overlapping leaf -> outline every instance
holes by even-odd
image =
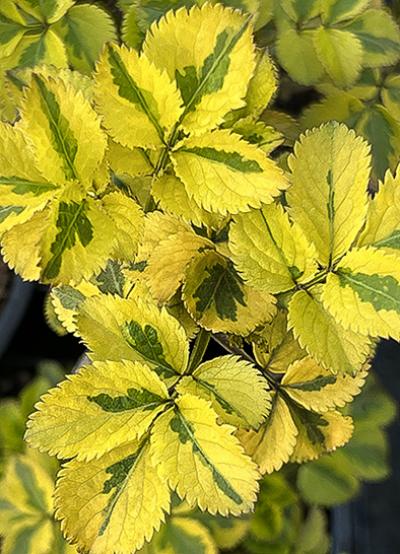
[[[164,408],[168,397],[167,389],[154,372],[144,365],[136,362],[119,361],[121,362],[98,362],[81,369],[78,374],[71,377],[44,397],[29,422],[26,439],[31,445],[49,453],[64,458],[76,457],[77,460],[89,460],[102,455],[120,444],[140,438],[148,429],[151,423]]]
[[[270,407],[270,394],[268,390],[268,383],[256,369],[249,363],[233,356],[222,356],[200,364],[195,370],[190,377],[186,377],[178,384],[178,389],[182,394],[188,393],[211,401],[214,409],[226,422],[239,427],[249,427],[257,428],[262,421],[268,414]]]
[[[213,251],[209,251],[197,256],[188,267],[182,292],[182,297],[189,312],[196,321],[207,329],[219,332],[227,332],[239,334],[245,334],[252,330],[259,324],[270,321],[275,311],[274,298],[269,294],[253,288],[245,284],[235,269],[231,261]]]
[[[62,469],[56,491],[57,516],[62,520],[63,531],[70,539],[79,540],[80,544],[95,554],[99,554],[116,550],[122,554],[128,554],[142,547],[145,541],[149,541],[164,520],[170,504],[170,493],[168,487],[160,477],[152,461],[152,451],[147,441],[140,444],[133,442],[117,447],[100,457],[89,462],[70,461]]]
[[[234,515],[250,511],[256,498],[258,473],[254,464],[244,453],[238,441],[232,434],[234,427],[217,424],[217,416],[206,401],[186,393],[177,399],[175,408],[169,410],[158,418],[153,427],[151,440],[154,450],[153,459],[161,476],[175,489],[181,498],[185,498],[191,506],[196,503],[203,510],[208,510],[211,514],[220,513],[226,516],[229,512]]]

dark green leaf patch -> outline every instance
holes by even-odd
[[[61,112],[58,102],[54,93],[47,89],[45,83],[41,78],[34,74],[33,79],[38,89],[40,96],[42,108],[47,117],[52,138],[53,147],[59,155],[62,161],[66,178],[71,180],[78,179],[76,169],[74,164],[78,149],[78,143],[71,130],[68,121]]]
[[[240,495],[234,490],[230,484],[214,465],[204,452],[196,439],[194,427],[181,415],[179,411],[176,411],[175,414],[170,423],[171,430],[178,435],[179,441],[183,444],[190,442],[192,445],[192,450],[194,455],[198,456],[203,465],[211,471],[214,482],[222,492],[236,504],[241,505],[243,501]]]
[[[369,275],[361,273],[353,273],[347,269],[339,269],[338,274],[341,286],[350,286],[357,294],[362,302],[371,303],[376,311],[385,310],[391,310],[400,313],[400,283],[392,276]]]
[[[176,373],[172,366],[165,359],[163,346],[159,339],[157,330],[149,324],[144,325],[143,327],[137,322],[132,320],[131,322],[125,323],[122,329],[123,334],[128,344],[148,362],[155,364],[155,372],[163,374],[167,377],[173,377]]]
[[[14,206],[0,206],[0,223],[4,222],[10,215],[14,213],[18,215],[20,213],[24,211],[24,207]]]
[[[214,303],[218,316],[222,319],[228,319],[232,321],[237,321],[237,303],[246,306],[241,279],[230,262],[226,266],[220,263],[216,263],[205,269],[208,274],[194,292],[193,297],[197,298],[196,305],[196,310],[200,315],[212,308]]]
[[[70,310],[77,310],[85,300],[85,296],[78,290],[69,285],[61,285],[53,289],[53,294],[60,300],[61,304],[65,309]]]
[[[381,239],[374,243],[374,246],[378,248],[383,248],[400,249],[400,230],[394,230],[389,236],[384,238],[385,239]]]
[[[100,291],[106,294],[110,294],[115,295],[122,297],[124,296],[124,291],[125,277],[121,269],[121,265],[118,261],[114,260],[109,260],[105,268],[96,278],[96,283]]]
[[[48,279],[55,278],[59,273],[61,266],[62,256],[65,250],[73,248],[76,243],[77,237],[84,248],[90,243],[93,237],[93,227],[85,212],[86,205],[82,202],[81,204],[74,202],[67,203],[62,201],[59,206],[58,218],[56,224],[59,231],[50,249],[52,256],[47,265],[44,271],[44,277]]]
[[[119,95],[135,105],[141,111],[145,113],[155,128],[161,140],[163,139],[164,132],[159,122],[160,116],[157,105],[151,93],[140,88],[131,75],[127,71],[125,66],[119,54],[110,46],[108,50],[108,58],[114,83],[118,88]]]
[[[205,158],[213,162],[219,163],[228,167],[229,169],[243,173],[261,173],[264,171],[257,161],[246,158],[237,152],[229,152],[222,150],[218,150],[211,147],[195,147],[191,148],[183,148],[179,151],[194,154],[200,157]]]
[[[308,381],[290,384],[285,385],[285,388],[297,389],[306,392],[316,392],[321,390],[328,385],[334,384],[336,381],[336,377],[333,375],[325,375],[327,376],[320,375],[312,380]]]
[[[0,177],[0,185],[4,185],[9,186],[14,194],[22,195],[30,193],[35,196],[39,196],[51,190],[54,190],[58,188],[56,185],[46,182],[32,181],[14,176],[8,177]]]
[[[148,390],[141,390],[130,388],[125,395],[114,397],[112,397],[108,394],[102,393],[96,396],[92,396],[88,397],[88,401],[96,403],[103,411],[116,413],[133,410],[151,411],[166,400]]]

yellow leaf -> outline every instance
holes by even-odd
[[[244,446],[245,450],[257,464],[261,473],[271,473],[280,469],[289,460],[294,448],[298,431],[286,402],[279,394],[276,394],[273,401],[271,413],[266,422],[262,425],[258,431],[239,431],[238,437],[240,441]]]
[[[316,253],[314,247],[309,242],[299,226],[290,222],[287,214],[279,204],[272,204],[259,210],[236,216],[229,235],[229,246],[232,253],[232,258],[240,273],[249,284],[259,289],[274,293],[285,291],[293,288],[299,283],[306,281],[315,274],[317,267],[315,260]]]
[[[117,175],[121,175],[126,174],[130,176],[145,175],[151,175],[153,168],[147,155],[143,149],[137,148],[127,148],[116,142],[109,139],[107,155],[107,160],[113,172]]]
[[[355,396],[359,394],[367,376],[367,369],[362,369],[353,375],[342,373],[334,375],[327,369],[320,366],[313,358],[308,356],[291,364],[282,379],[281,385],[288,395],[295,401],[303,406],[307,409],[321,413],[336,407],[344,407],[346,403],[351,402]]]
[[[327,266],[347,251],[355,239],[364,221],[367,210],[367,192],[370,158],[368,145],[350,129],[334,122],[323,125],[306,133],[295,146],[295,153],[289,159],[289,166],[292,172],[292,185],[287,193],[287,199],[293,219],[301,226],[308,240],[315,244],[319,262]]]
[[[152,188],[152,193],[155,199],[163,211],[183,219],[185,222],[192,223],[200,228],[203,224],[211,228],[217,228],[221,227],[226,219],[222,215],[208,211],[202,208],[195,202],[194,198],[190,197],[184,185],[181,180],[172,175],[165,175],[155,181]]]
[[[163,411],[168,397],[168,392],[164,384],[151,369],[141,363],[122,360],[118,362],[96,362],[81,369],[43,397],[40,403],[36,405],[37,411],[29,418],[25,438],[31,446],[65,459],[75,456],[77,460],[89,460],[100,456],[121,444],[139,438],[146,432],[157,415]]]
[[[160,474],[178,494],[181,498],[185,498],[190,505],[197,504],[201,510],[206,510],[213,514],[217,513],[238,515],[250,511],[253,507],[258,489],[258,473],[254,464],[244,453],[238,441],[232,434],[234,427],[217,424],[217,415],[206,401],[188,394],[177,398],[175,407],[159,417],[153,426],[151,438],[154,451],[153,460]]]
[[[173,517],[155,538],[155,540],[149,545],[150,553],[157,554],[176,554],[181,548],[197,549],[203,554],[218,554],[218,550],[212,536],[207,528],[198,521],[187,517],[177,517]],[[148,554],[145,552],[140,551],[140,554]],[[153,545],[154,550],[151,549]]]
[[[208,3],[201,7],[194,7],[188,11],[184,8],[174,12],[170,12],[158,22],[153,24],[147,34],[143,47],[144,54],[161,70],[165,70],[171,79],[176,79],[185,105],[181,120],[184,130],[189,133],[202,134],[222,123],[223,118],[229,111],[243,106],[249,82],[255,68],[255,49],[252,38],[252,29],[243,15],[219,4],[213,6]]]
[[[271,395],[269,391],[268,383],[256,369],[249,363],[235,356],[222,356],[202,363],[195,370],[190,377],[184,377],[180,382],[177,389],[181,394],[189,393],[211,401],[213,408],[225,422],[240,427],[249,427],[257,428],[268,414],[271,406]]]
[[[281,190],[286,189],[288,185],[287,180],[282,170],[258,148],[243,141],[240,137],[225,130],[219,130],[201,137],[188,138],[177,145],[171,156],[177,176],[183,181],[190,198],[206,210],[213,211],[223,214],[248,211],[250,207],[260,207],[262,203],[271,203]]]
[[[251,337],[253,344],[253,349],[257,362],[263,367],[275,373],[284,373],[291,363],[306,356],[306,352],[301,348],[298,342],[294,337],[292,331],[288,330],[286,313],[280,310],[271,322],[265,326]]]
[[[225,332],[237,334],[247,334],[260,324],[271,320],[275,312],[275,300],[273,296],[244,284],[230,260],[213,251],[208,251],[196,256],[187,268],[182,293],[182,297],[189,312],[192,316],[202,327],[217,332]]]
[[[331,452],[344,445],[350,440],[354,429],[353,425],[352,418],[348,416],[344,416],[337,411],[331,411],[321,415],[310,412],[298,422],[299,432],[293,453],[291,457],[291,461],[299,463],[319,458],[324,452]]]
[[[168,78],[167,74],[155,66],[149,58],[123,46],[111,45],[104,51],[97,66],[95,96],[99,111],[103,118],[104,125],[114,140],[129,148],[140,147],[155,148],[161,146],[168,137],[182,112],[180,96],[175,84]]]
[[[67,285],[60,285],[51,289],[50,294],[50,302],[53,308],[55,314],[58,320],[69,333],[76,333],[76,318],[79,312],[80,305],[82,305],[86,298],[99,294],[99,288],[94,284],[84,280],[77,285],[71,283]]]
[[[379,249],[363,247],[365,248],[355,249],[342,258],[335,272],[328,275],[327,282],[323,289],[322,300],[328,311],[346,328],[358,333],[375,337],[391,337],[400,340],[400,260],[398,255],[391,254]]]
[[[115,552],[119,554],[130,554],[143,546],[145,541],[150,541],[155,530],[159,529],[170,507],[170,492],[165,482],[161,480],[156,469],[151,460],[151,448],[146,441],[140,445],[131,442],[114,449],[98,459],[87,462],[72,461],[66,464],[60,473],[56,491],[57,516],[62,520],[62,530],[68,538],[78,542],[80,547],[94,554],[101,554]]]
[[[70,84],[60,78],[48,77],[34,74],[32,81],[27,91],[22,110],[21,129],[26,135],[34,149],[37,166],[49,181],[59,184],[78,180],[86,187],[93,182],[93,174],[99,167],[103,159],[106,148],[106,137],[100,126],[100,120],[87,99]]]
[[[286,28],[283,32],[279,32],[276,44],[276,49],[279,62],[294,80],[303,85],[311,85],[320,81],[324,74],[324,68],[317,56],[313,40],[315,31],[307,30],[299,32],[294,28]]]
[[[335,373],[353,373],[360,369],[368,357],[372,355],[371,342],[367,336],[363,336],[344,328],[326,309],[321,299],[322,286],[315,286],[309,291],[297,291],[289,303],[289,326],[302,347],[321,364]]]
[[[97,360],[138,360],[146,363],[163,375],[174,376],[176,372],[181,373],[186,369],[188,361],[188,343],[185,332],[176,320],[163,308],[159,308],[137,297],[132,297],[128,299],[107,295],[103,295],[87,299],[78,318],[78,332],[91,352],[90,357]]]
[[[187,267],[193,259],[205,250],[214,250],[214,246],[212,242],[205,238],[195,234],[191,227],[187,227],[187,229],[179,231],[160,241],[148,259],[148,263],[143,275],[143,277],[155,299],[162,305],[172,298],[182,284],[184,280]]]
[[[374,198],[370,200],[367,216],[366,224],[357,242],[358,246],[372,246],[385,249],[396,250],[400,250],[400,170],[394,175],[388,170],[384,180]]]

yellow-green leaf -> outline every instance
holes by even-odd
[[[31,415],[27,425],[26,439],[31,446],[62,458],[69,458],[75,456],[79,460],[88,460],[98,457],[125,442],[139,438],[146,432],[157,415],[162,412],[168,399],[168,393],[164,383],[159,379],[155,373],[144,364],[122,360],[118,362],[96,362],[79,370],[77,374],[64,381],[56,388],[50,390],[36,406],[37,411]]]
[[[87,299],[78,318],[78,332],[91,352],[91,358],[99,360],[137,360],[147,363],[158,372],[172,378],[176,372],[181,373],[186,369],[188,360],[188,344],[185,332],[176,320],[163,308],[159,308],[141,299],[132,297],[128,299],[107,295]]]
[[[258,431],[240,431],[238,436],[246,451],[258,465],[261,473],[271,473],[280,469],[284,463],[288,462],[294,448],[298,431],[286,402],[279,394],[276,394],[273,401],[271,413],[266,422],[262,425]]]
[[[276,43],[277,55],[280,63],[293,79],[303,85],[310,85],[318,82],[324,76],[324,68],[317,56],[314,43],[315,31],[303,31],[299,32],[294,28],[288,28],[278,34],[278,38]]]
[[[374,198],[370,200],[367,216],[366,224],[357,242],[358,246],[373,246],[380,249],[400,250],[400,170],[393,176],[388,170],[384,180]]]
[[[183,299],[189,312],[195,320],[205,328],[218,332],[227,332],[237,334],[246,334],[260,324],[271,320],[275,312],[275,299],[269,294],[258,290],[246,285],[236,271],[231,261],[214,251],[208,251],[196,256],[187,268],[182,294]]]
[[[176,80],[184,102],[184,111],[181,118],[184,130],[191,133],[200,134],[212,129],[221,123],[226,113],[243,106],[247,88],[255,67],[255,49],[252,38],[252,27],[243,15],[219,4],[213,6],[207,3],[202,8],[194,7],[188,11],[184,8],[171,13],[152,25],[146,37],[143,47],[144,54],[161,70],[166,70],[171,80]]]
[[[274,293],[281,292],[295,287],[297,283],[302,283],[316,273],[315,248],[309,242],[299,226],[291,223],[287,214],[279,204],[272,204],[259,210],[236,216],[229,235],[229,246],[232,253],[232,258],[240,273],[249,284],[259,289]]]
[[[154,533],[164,521],[170,505],[170,492],[164,480],[160,479],[158,472],[152,462],[151,448],[145,440],[141,445],[131,442],[116,448],[99,458],[88,462],[81,462],[74,460],[66,464],[60,473],[56,491],[57,516],[62,520],[62,527],[65,534],[71,540],[78,541],[79,546],[94,554],[116,551],[121,554],[130,554],[143,546],[145,541],[150,541]]]
[[[288,185],[287,180],[282,170],[258,148],[243,141],[240,137],[225,130],[219,130],[201,137],[188,138],[177,145],[171,156],[177,176],[183,181],[190,198],[194,199],[204,209],[217,212],[222,214],[248,211],[250,207],[260,207],[262,203],[271,203],[281,190],[286,189]]]
[[[367,210],[367,192],[370,158],[368,145],[345,126],[334,123],[329,123],[305,133],[295,147],[295,154],[289,158],[289,165],[292,172],[292,185],[286,194],[292,217],[301,227],[308,240],[315,244],[319,262],[327,266],[347,251],[355,239],[364,221]]]
[[[258,473],[254,464],[244,453],[237,439],[232,435],[234,428],[227,425],[217,425],[217,415],[206,400],[187,394],[176,399],[176,406],[159,417],[153,427],[151,438],[154,452],[153,460],[160,474],[178,494],[181,498],[185,498],[190,505],[197,504],[202,510],[206,510],[213,514],[217,513],[238,515],[250,511],[256,498]]]
[[[297,291],[289,303],[289,326],[302,347],[321,364],[335,373],[353,373],[360,369],[372,352],[370,338],[344,328],[326,309],[321,298],[323,286],[317,286],[308,291]]]
[[[154,148],[161,146],[168,136],[182,113],[181,99],[174,83],[143,54],[139,56],[137,52],[122,46],[113,45],[106,48],[97,66],[96,79],[96,100],[99,112],[103,117],[104,125],[114,140],[129,148],[140,147]]]
[[[362,69],[363,54],[361,42],[354,34],[345,30],[332,28],[326,28],[322,26],[315,32],[313,39],[316,52],[319,59],[331,79],[337,86],[346,88],[353,84],[357,79]]]
[[[353,375],[342,373],[334,375],[328,370],[319,365],[312,357],[308,356],[291,364],[287,370],[281,382],[281,386],[292,399],[306,408],[320,413],[338,407],[342,408],[347,403],[351,402],[355,396],[359,394],[367,376],[367,369],[362,369]]]
[[[83,185],[87,186],[93,182],[93,174],[98,168],[103,159],[106,147],[106,137],[100,126],[100,120],[87,100],[68,83],[59,78],[46,77],[33,74],[33,78],[26,95],[22,111],[21,129],[26,135],[34,148],[37,166],[49,181],[59,184],[79,180]]]
[[[268,415],[271,404],[271,395],[269,391],[268,383],[256,369],[251,364],[234,356],[223,356],[201,363],[190,377],[184,377],[178,385],[178,389],[182,394],[189,393],[211,401],[214,409],[222,418],[227,423],[241,427],[250,427],[257,428],[264,418]]]
[[[379,249],[365,248],[351,250],[340,262],[335,273],[330,274],[324,287],[322,297],[323,303],[333,316],[345,327],[355,332],[376,337],[392,337],[398,340],[400,335],[400,260],[398,255],[391,254]]]

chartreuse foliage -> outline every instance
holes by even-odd
[[[389,171],[374,198],[368,192],[373,165],[375,179],[388,164],[394,171],[395,146],[377,171],[378,150],[343,124],[332,122],[307,131],[296,141],[298,128],[289,116],[267,108],[277,91],[277,71],[269,55],[255,46],[254,30],[268,23],[256,36],[263,38],[277,25],[277,58],[293,77],[303,83],[318,83],[322,91],[353,86],[363,68],[377,68],[398,61],[400,33],[387,12],[366,1],[286,2],[172,2],[123,0],[125,44],[109,43],[103,49],[91,78],[41,65],[12,72],[9,90],[18,118],[0,125],[0,229],[3,258],[24,278],[53,285],[46,304],[46,316],[57,332],[73,332],[87,348],[89,362],[42,397],[29,421],[26,436],[27,444],[62,460],[53,503],[65,537],[81,551],[96,554],[185,554],[197,544],[199,554],[215,554],[218,548],[232,548],[249,531],[246,550],[255,553],[282,547],[280,551],[325,552],[328,548],[322,513],[311,511],[305,528],[297,498],[279,475],[263,477],[260,505],[250,523],[247,514],[255,508],[261,475],[275,472],[288,462],[302,463],[333,452],[350,441],[357,417],[348,405],[361,392],[378,337],[400,338],[399,174]],[[34,15],[35,10],[53,9],[62,15],[45,25],[76,46],[69,52],[71,65],[86,70],[95,50],[77,49],[74,36],[90,24],[89,6],[25,0],[17,13]],[[397,102],[395,78],[382,92],[382,102],[395,113]],[[226,354],[204,357],[211,337],[218,342]],[[356,426],[352,456],[366,436]],[[380,428],[368,443],[382,450]],[[6,2],[9,19],[17,12],[13,2]],[[298,478],[301,490],[312,473]],[[339,452],[314,463],[335,459]]]
[[[75,68],[85,72],[91,71],[104,43],[115,38],[116,34],[112,19],[103,9],[91,4],[78,4],[73,0],[3,0],[0,7],[0,66],[3,71],[17,67],[32,67],[43,63],[62,68],[72,64]]]

